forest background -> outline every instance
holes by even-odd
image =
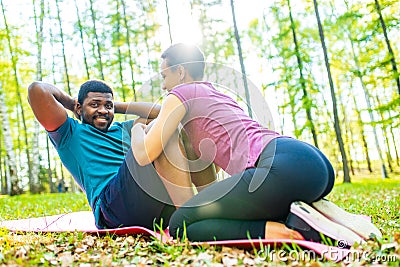
[[[207,74],[223,73],[228,68],[240,76],[227,87],[257,87],[273,115],[274,127],[277,131],[310,143],[321,149],[333,163],[339,181],[350,182],[357,174],[379,172],[383,178],[389,178],[399,166],[400,81],[398,68],[400,45],[400,2],[396,0],[277,0],[273,1],[251,0],[158,0],[138,1],[116,0],[109,1],[91,0],[0,0],[0,178],[1,194],[12,195],[24,193],[57,192],[57,185],[62,184],[70,191],[78,190],[69,173],[63,167],[45,132],[35,119],[27,101],[27,87],[33,81],[40,80],[54,84],[75,97],[81,83],[89,79],[103,79],[113,86],[118,101],[161,101],[164,93],[160,90],[159,69],[161,52],[174,42],[189,42],[197,44],[205,53],[207,62],[211,62],[212,68],[207,68]],[[250,103],[251,114],[251,90],[245,90],[245,99],[238,97],[239,102]],[[214,77],[217,82],[225,77]],[[127,119],[121,115],[116,120]]]

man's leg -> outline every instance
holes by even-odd
[[[95,213],[99,212],[99,220],[98,225],[102,228],[114,228],[130,226],[140,226],[152,229],[156,225],[160,225],[164,228],[168,226],[169,218],[176,208],[171,204],[173,203],[163,183],[155,169],[152,163],[145,166],[140,166],[135,159],[130,148],[126,153],[126,157],[117,174],[108,184],[100,194],[95,206]]]
[[[185,131],[182,129],[181,136],[181,140],[186,153],[187,158],[189,163],[190,174],[192,183],[196,186],[197,191],[199,192],[205,188],[212,184],[216,181],[216,170],[214,164],[211,162],[206,162],[202,160],[197,156],[193,147]]]
[[[182,206],[182,205],[194,195],[186,154],[180,141],[178,133],[176,132],[169,141],[162,154],[154,162],[154,166],[166,188],[171,199],[174,205],[178,207]]]

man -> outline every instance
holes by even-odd
[[[130,103],[114,102],[113,90],[105,82],[97,80],[89,80],[81,85],[77,100],[50,84],[39,82],[32,83],[28,89],[28,99],[35,116],[48,133],[51,141],[55,147],[63,163],[86,194],[90,206],[94,214],[97,228],[113,228],[133,225],[153,228],[155,223],[160,224],[164,229],[168,224],[169,218],[176,208],[194,195],[191,186],[190,174],[186,170],[187,161],[180,147],[178,135],[167,145],[164,153],[150,164],[143,166],[139,166],[133,156],[130,146],[130,131],[135,121],[117,122],[113,123],[114,113],[124,113],[137,115],[144,119],[155,119],[161,108],[154,104],[134,102]],[[81,123],[69,116],[66,110],[70,110],[80,119]],[[175,166],[171,164],[166,155],[173,158]]]

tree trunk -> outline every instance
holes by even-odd
[[[65,49],[64,36],[62,26],[62,21],[60,16],[60,12],[59,3],[60,0],[56,0],[55,3],[56,3],[57,13],[57,18],[59,26],[60,36],[62,48],[62,52],[64,67],[65,79],[66,79],[68,94],[71,95],[71,90],[69,74],[67,62],[66,58]]]
[[[368,145],[366,139],[364,128],[364,123],[363,123],[360,111],[357,108],[356,99],[353,93],[352,99],[353,97],[354,106],[356,107],[355,111],[357,115],[357,119],[358,125],[360,129],[361,140],[363,145],[363,148],[365,155],[367,163],[367,167],[370,173],[374,172],[372,171],[371,162],[368,149]]]
[[[339,96],[339,101],[340,101],[339,105],[340,105],[343,112],[342,116],[343,118],[344,132],[344,136],[345,140],[344,144],[346,148],[346,151],[348,151],[349,160],[348,161],[350,169],[351,174],[354,175],[355,175],[355,173],[353,163],[353,159],[351,156],[351,148],[355,146],[353,146],[353,139],[352,137],[353,135],[350,123],[349,123],[347,118],[345,114],[345,107],[343,103],[343,100],[340,94]]]
[[[312,135],[314,143],[314,144],[318,149],[318,146],[319,148],[317,135],[311,111],[311,107],[312,101],[309,97],[307,92],[307,88],[305,80],[303,73],[303,64],[300,53],[299,45],[297,40],[296,29],[294,21],[292,15],[290,0],[286,0],[289,8],[289,16],[291,25],[291,29],[293,37],[293,41],[295,46],[295,52],[298,65],[299,72],[300,78],[300,84],[302,89],[303,95],[302,99],[303,105],[305,109],[307,118],[307,124],[309,125]]]
[[[47,170],[48,178],[49,188],[51,193],[54,193],[54,184],[52,178],[53,178],[51,166],[50,146],[49,142],[49,138],[46,138],[46,149],[48,162],[47,163]]]
[[[33,1],[33,7],[35,24],[36,32],[37,58],[37,65],[36,76],[38,81],[42,81],[42,55],[43,33],[44,7],[44,0],[40,0],[40,14],[38,18],[36,8],[35,1]],[[30,193],[38,193],[40,186],[39,176],[40,168],[40,158],[38,155],[40,155],[39,148],[39,142],[40,126],[36,119],[34,125],[34,131],[32,143],[32,151],[33,155],[37,155],[33,157],[32,164],[32,181],[30,181]]]
[[[148,28],[145,21],[144,28],[144,41],[146,49],[147,57],[148,58],[147,62],[148,72],[148,76],[151,77],[151,72],[152,66],[151,68],[150,51],[149,38],[148,34],[149,26]],[[154,79],[150,78],[151,102],[154,102],[155,100],[154,85],[153,80]],[[143,2],[142,1],[141,5],[143,13],[144,13],[143,16],[146,16],[147,12],[148,12],[145,5],[147,3]],[[149,5],[151,4],[150,2]]]
[[[328,57],[327,50],[325,43],[325,39],[323,30],[319,14],[317,0],[313,0],[315,12],[317,20],[320,39],[323,51],[325,64],[328,76],[333,107],[334,119],[334,127],[339,147],[342,159],[343,168],[344,182],[350,184],[351,180],[348,167],[348,162],[340,128],[340,123],[338,115],[337,104],[335,90],[330,69],[330,65]]]
[[[123,101],[126,102],[126,95],[123,74],[124,69],[122,64],[123,62],[123,58],[121,48],[121,33],[120,35],[121,30],[121,26],[120,21],[121,21],[120,12],[120,4],[119,0],[117,1],[116,2],[116,12],[117,20],[116,33],[117,39],[116,43],[117,49],[118,65],[118,69],[120,84],[121,85],[122,97]]]
[[[399,161],[399,155],[397,147],[396,142],[395,136],[393,132],[393,128],[391,124],[390,126],[390,130],[393,146],[395,151],[396,161],[397,166],[400,166]]]
[[[10,130],[10,124],[6,105],[4,101],[4,97],[3,90],[0,83],[0,116],[2,120],[4,142],[6,154],[6,165],[7,163],[6,177],[7,183],[6,181],[7,195],[16,195],[22,193],[22,191],[19,187],[18,182],[18,176],[17,172],[16,159],[14,151],[13,142]]]
[[[381,25],[385,40],[390,58],[392,66],[393,73],[393,77],[396,83],[398,91],[398,94],[400,94],[400,80],[399,73],[397,67],[394,53],[392,49],[390,41],[388,37],[386,26],[386,25],[383,18],[380,5],[378,0],[375,0],[375,5],[377,12],[379,16],[379,20]]]
[[[96,44],[96,48],[98,60],[100,75],[101,75],[101,79],[103,80],[105,79],[104,75],[102,59],[101,48],[99,39],[97,34],[96,19],[95,12],[93,6],[93,0],[89,0],[90,4],[91,17],[93,25],[93,31],[95,38]]]
[[[54,38],[53,33],[51,27],[49,29],[49,36],[50,36],[49,40],[51,48],[51,57],[52,61],[51,65],[51,69],[53,84],[56,84],[56,80],[55,73],[56,75],[55,65],[55,61],[54,44]],[[51,9],[49,8],[48,7],[47,14],[51,14]]]
[[[59,167],[60,165],[61,179],[62,182],[65,186],[65,178],[63,169],[63,165],[61,161],[60,163]]]
[[[3,170],[3,167],[5,167],[5,161],[3,161],[3,146],[2,148],[3,140],[2,138],[3,134],[1,127],[0,130],[0,187],[0,194],[5,195],[7,194],[7,182],[6,178],[5,173]]]
[[[27,159],[28,171],[28,177],[30,182],[32,179],[32,167],[31,163],[32,163],[29,149],[28,132],[27,128],[26,123],[25,113],[23,107],[23,103],[20,90],[20,85],[18,73],[17,68],[17,60],[11,41],[11,33],[9,28],[8,25],[5,13],[3,2],[1,1],[2,12],[6,31],[6,36],[11,57],[13,72],[15,83],[17,98],[19,105],[21,108],[21,113],[23,126],[25,146],[25,150]],[[23,150],[22,146],[19,150]],[[22,190],[21,192],[18,193],[22,193]]]
[[[252,117],[252,112],[251,105],[250,96],[248,88],[246,73],[244,63],[241,46],[241,43],[239,34],[236,21],[236,18],[234,6],[234,0],[230,0],[232,16],[234,29],[234,33],[237,46],[240,64],[241,68],[243,84],[244,86],[246,103],[248,110],[249,116]]]
[[[351,31],[350,28],[347,32],[348,38],[350,41],[352,52],[352,57],[356,68],[356,72],[355,73],[360,82],[361,86],[363,90],[364,96],[366,102],[371,123],[375,122],[374,114],[373,114],[367,87],[363,79],[363,76],[361,70],[360,64],[355,51],[353,39],[351,35]],[[370,125],[373,129],[373,133],[375,146],[378,154],[379,156],[381,167],[381,173],[383,178],[388,178],[388,177],[385,164],[383,159],[382,152],[381,148],[379,143],[378,136],[376,129],[377,125]],[[372,169],[370,169],[371,173]],[[368,156],[367,159],[369,158]]]
[[[89,81],[90,78],[89,69],[87,61],[86,51],[84,45],[84,41],[83,28],[80,17],[78,5],[76,0],[74,0],[75,8],[76,8],[77,20],[80,35],[80,39],[82,48],[84,64],[85,65],[86,77]]]
[[[47,135],[46,142],[46,146],[48,159],[49,161],[47,165],[48,183],[50,192],[52,193],[56,192],[54,183],[53,182],[53,174],[54,174],[53,170],[51,166],[50,147],[49,138]],[[56,84],[56,77],[55,62],[54,43],[54,39],[53,34],[51,28],[49,30],[50,37],[50,41],[52,56],[52,66],[51,70],[53,79],[53,84]],[[58,160],[55,160],[55,167],[58,163]],[[50,8],[47,12],[51,12]]]
[[[165,0],[165,4],[167,17],[168,30],[169,34],[170,44],[174,43],[173,42],[171,31],[170,17],[169,13],[168,0]]]
[[[123,11],[123,20],[125,25],[124,25],[126,29],[126,41],[125,39],[128,49],[128,53],[130,70],[131,78],[132,83],[131,83],[134,96],[134,101],[137,101],[137,96],[135,86],[134,72],[133,65],[134,65],[133,60],[131,49],[130,38],[130,28],[128,24],[128,20],[126,14],[126,5],[124,0],[121,0],[122,7]]]
[[[384,122],[382,125],[382,129],[384,141],[386,146],[386,153],[387,165],[389,168],[390,172],[393,172],[393,168],[391,163],[392,159],[391,155],[390,150],[389,140],[387,132],[387,126]],[[379,112],[381,119],[381,121],[385,122],[385,118],[382,110],[377,111]],[[381,103],[378,96],[374,97],[376,98],[377,106],[381,106]]]

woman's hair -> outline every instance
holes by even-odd
[[[179,43],[171,46],[165,50],[161,56],[162,59],[166,60],[167,66],[176,71],[177,66],[180,65],[184,66],[192,78],[196,80],[200,80],[203,78],[205,65],[204,58],[204,54],[197,46],[188,44]]]
[[[82,105],[89,92],[90,92],[111,93],[114,97],[113,90],[108,84],[107,85],[104,81],[96,80],[90,80],[83,83],[80,87],[80,89],[78,95],[78,102]]]

